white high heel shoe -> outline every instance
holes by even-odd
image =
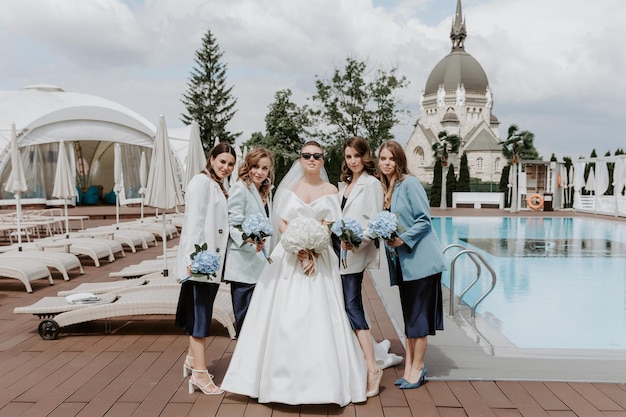
[[[196,388],[200,390],[203,394],[208,395],[220,395],[224,393],[213,381],[212,375],[206,370],[198,370],[194,369],[190,378],[188,382],[189,394],[193,394]],[[205,386],[200,386],[196,380],[195,375],[197,373],[205,373],[209,376],[210,382],[204,385]]]
[[[183,364],[183,377],[187,377],[193,370],[193,359],[194,358],[189,355],[187,355]]]

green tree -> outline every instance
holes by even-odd
[[[272,151],[275,157],[275,180],[278,184],[289,169],[292,163],[298,158],[300,149],[306,136],[306,128],[310,126],[307,112],[305,107],[299,107],[291,101],[292,92],[288,89],[275,92],[275,101],[268,106],[268,112],[265,117],[265,125],[266,135],[256,131],[244,145],[250,148],[262,146]]]
[[[471,191],[470,188],[470,174],[468,160],[467,155],[465,151],[461,157],[459,171],[459,178],[457,184],[457,191],[463,192],[467,192]]]
[[[450,135],[444,130],[439,132],[438,137],[439,141],[433,143],[432,148],[436,159],[442,167],[442,178],[447,178],[448,165],[448,161],[451,155],[449,154],[458,154],[461,143],[461,138],[457,135]],[[447,199],[444,197],[448,195],[446,188],[446,182],[442,182],[440,204],[440,209],[445,210],[447,207]]]
[[[517,125],[513,124],[508,129],[507,139],[500,142],[502,146],[504,156],[511,162],[513,172],[511,206],[511,212],[517,212],[517,165],[520,159],[532,160],[541,159],[533,144],[534,138],[534,134],[528,130],[520,131]]]
[[[503,168],[499,184],[499,191],[504,193],[505,199],[505,207],[510,207],[511,201],[510,189],[508,180],[511,167],[511,165],[507,165],[503,167]]]
[[[437,207],[441,205],[442,193],[442,170],[441,161],[436,160],[434,169],[433,174],[433,182],[430,191],[429,200],[430,198],[430,207]]]
[[[447,174],[446,179],[446,198],[447,206],[452,207],[452,192],[458,191],[454,165],[450,164]]]
[[[202,46],[195,53],[195,65],[192,69],[187,84],[187,90],[183,95],[182,101],[187,111],[181,115],[181,119],[186,125],[190,124],[195,120],[199,125],[201,141],[206,152],[218,141],[225,141],[232,144],[241,133],[232,133],[226,127],[236,113],[235,106],[237,101],[232,94],[232,86],[226,87],[226,77],[227,65],[221,61],[223,53],[211,31],[208,30],[202,40]]]
[[[398,70],[396,66],[387,71],[380,69],[372,72],[364,62],[351,58],[347,58],[345,68],[341,70],[336,68],[331,79],[323,79],[316,76],[315,87],[317,92],[309,99],[315,104],[309,109],[314,128],[312,134],[328,145],[340,145],[346,139],[353,136],[360,136],[367,138],[372,149],[377,149],[382,142],[393,138],[391,130],[399,121],[399,115],[409,112],[399,108],[400,102],[395,93],[409,84],[405,77],[398,74]]]

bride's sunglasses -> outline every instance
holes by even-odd
[[[316,161],[322,160],[324,155],[321,153],[301,153],[300,157],[306,160],[310,160],[312,156]]]

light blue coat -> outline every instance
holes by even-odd
[[[433,228],[431,223],[429,202],[425,190],[416,177],[408,175],[405,179],[395,186],[392,197],[390,211],[397,215],[399,223],[404,229],[399,236],[405,243],[396,249],[404,281],[414,281],[447,270],[440,242]],[[390,275],[391,285],[399,285],[395,278],[395,264],[391,253],[393,249],[385,245],[386,249]]]
[[[240,227],[248,216],[258,213],[266,214],[265,207],[254,184],[246,185],[243,181],[239,180],[229,188],[228,213],[230,237],[228,241],[224,280],[250,284],[255,284],[264,266],[268,263],[262,251],[256,252],[256,245],[244,242],[243,233]],[[264,243],[269,254],[270,239],[269,236]]]
[[[379,180],[363,171],[354,185],[342,211],[342,217],[347,218],[352,218],[358,222],[365,232],[369,221],[368,218],[381,211],[383,206],[383,190]],[[347,252],[347,269],[340,265],[340,274],[348,274],[361,272],[368,268],[373,269],[378,269],[380,255],[379,251],[371,240],[365,237],[359,248]],[[340,205],[348,184],[341,182],[338,184],[339,192],[339,201]]]

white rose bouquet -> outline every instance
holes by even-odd
[[[354,219],[347,217],[335,222],[330,226],[331,232],[338,237],[341,242],[345,242],[353,247],[358,248],[362,242],[363,236],[363,230],[360,224]],[[347,269],[347,251],[342,248],[341,251],[341,262],[343,267]]]
[[[246,217],[241,226],[243,233],[243,239],[246,240],[250,238],[253,242],[257,243],[263,241],[264,238],[272,235],[272,228],[268,218],[263,213],[256,213]],[[267,252],[265,246],[262,250],[267,262],[271,264],[272,260]]]
[[[329,247],[330,243],[330,235],[327,227],[317,220],[310,218],[297,218],[288,223],[288,227],[282,235],[281,243],[286,252],[298,254],[301,260],[305,275],[315,275],[315,260],[321,252]],[[301,251],[305,252],[306,256],[303,260]]]

